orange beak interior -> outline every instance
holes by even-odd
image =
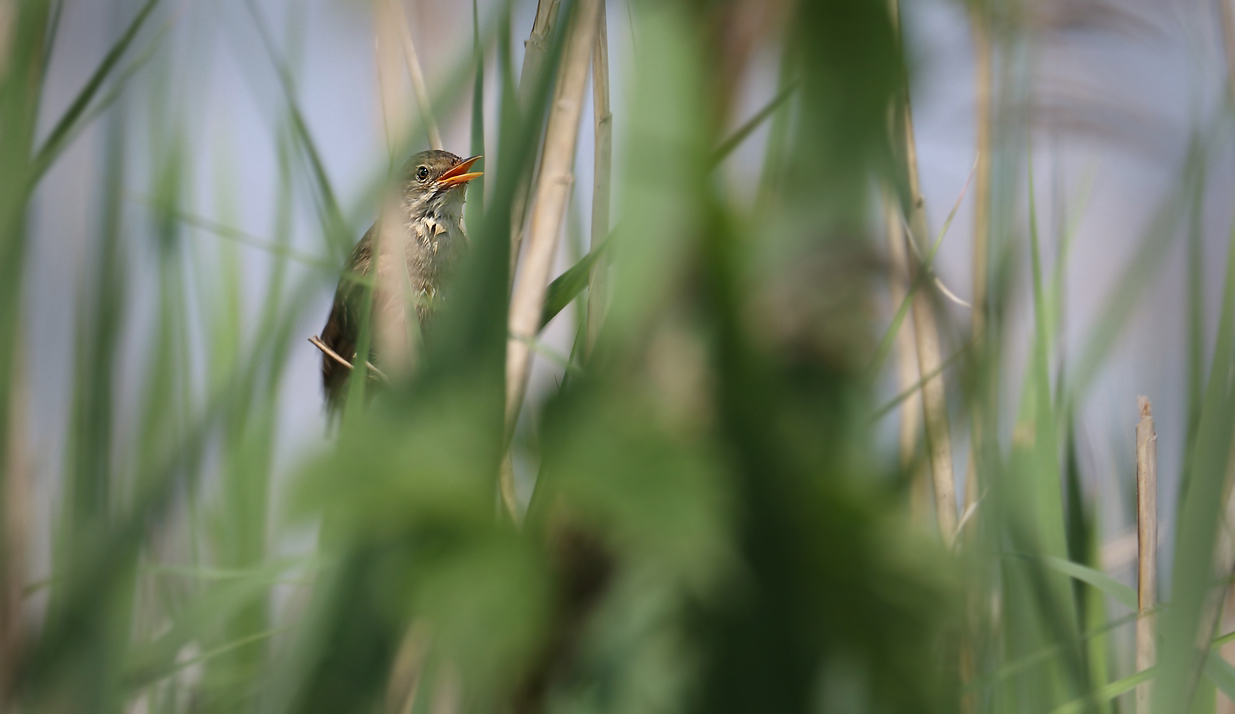
[[[483,157],[477,155],[465,159],[445,172],[438,178],[437,183],[440,187],[447,188],[464,184],[483,175],[483,172],[468,172],[468,169]]]

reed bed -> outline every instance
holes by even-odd
[[[1037,66],[1071,33],[1101,30],[1136,48],[1162,29],[1151,12],[1077,0],[1031,5],[1002,0],[949,5],[973,43],[973,124],[971,187],[936,206],[915,121],[922,9],[884,1],[473,0],[465,12],[418,0],[337,3],[330,11],[366,24],[381,119],[352,130],[382,134],[383,160],[345,181],[307,98],[323,80],[302,13],[255,0],[217,5],[109,0],[104,46],[65,102],[52,79],[83,56],[63,39],[85,4],[50,0],[0,0],[0,710],[18,712],[985,712],[1220,713],[1235,699],[1231,645],[1231,436],[1235,428],[1235,230],[1224,246],[1220,295],[1207,288],[1206,198],[1225,177],[1235,22],[1228,1],[1213,9],[1216,80],[1157,205],[1131,238],[1088,332],[1069,341],[1071,255],[1084,198],[1038,200],[1051,131],[1130,130],[1088,97],[1058,108]],[[391,181],[404,156],[428,146],[484,156],[484,178],[471,184],[466,216],[470,249],[426,329],[365,319],[355,359],[333,353],[315,334],[352,244],[376,219],[383,251],[399,251]],[[1096,384],[1118,360],[1181,231],[1186,273],[1181,423],[1130,385],[1115,426],[1085,421]],[[196,24],[211,20],[268,120],[269,186],[243,179],[262,158],[230,147],[193,116]],[[47,285],[40,263],[56,211],[87,215],[67,252],[76,280]],[[324,354],[356,372],[341,420],[325,424],[312,363]],[[72,327],[63,378],[51,389],[43,322],[66,300]],[[1108,426],[1127,437],[1109,485],[1097,485],[1086,440]],[[91,206],[70,205],[64,177],[92,150]],[[943,279],[958,252],[952,218],[972,214],[965,285]],[[1120,528],[1136,539],[1135,570],[1103,560]],[[434,36],[444,18],[461,19],[464,44],[446,53]],[[1181,464],[1159,464],[1157,431],[1180,436]],[[257,200],[271,224],[255,233],[243,216]],[[1111,525],[1104,498],[1130,505],[1126,521]]]

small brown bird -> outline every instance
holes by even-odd
[[[449,280],[455,266],[467,251],[468,240],[463,220],[466,184],[483,173],[468,171],[481,157],[475,156],[465,159],[443,150],[429,150],[413,155],[402,169],[399,199],[399,224],[404,230],[404,266],[415,303],[416,313],[423,329],[431,313],[433,303]],[[370,228],[354,248],[338,285],[331,313],[321,334],[321,340],[328,348],[350,363],[355,361],[366,283],[397,268],[387,257],[379,258],[374,272],[373,240],[380,222]],[[323,350],[322,363],[323,383],[328,411],[335,414],[341,407],[347,391],[347,379],[351,370]],[[399,297],[383,295],[376,287],[373,291],[373,321],[378,319],[377,310],[403,309]],[[370,362],[381,365],[375,350],[370,350]]]

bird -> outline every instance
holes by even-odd
[[[468,240],[463,217],[466,189],[469,182],[484,173],[470,170],[482,156],[463,158],[444,150],[433,149],[413,154],[397,174],[399,225],[403,229],[405,269],[421,330],[425,328],[457,264],[467,252]],[[327,411],[331,415],[337,414],[342,407],[347,391],[348,377],[353,370],[341,361],[354,364],[367,288],[376,279],[372,292],[372,320],[376,324],[380,311],[398,310],[400,319],[404,313],[401,296],[384,295],[380,289],[383,280],[377,279],[397,267],[389,254],[374,256],[374,239],[383,221],[377,220],[354,246],[337,287],[331,311],[317,344],[322,348],[322,379]],[[371,347],[369,361],[376,367],[380,366],[380,355]]]

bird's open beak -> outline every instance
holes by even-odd
[[[458,164],[448,170],[439,177],[437,181],[438,186],[444,188],[448,188],[464,184],[483,175],[483,172],[468,172],[468,169],[482,157],[479,155],[464,159]]]

